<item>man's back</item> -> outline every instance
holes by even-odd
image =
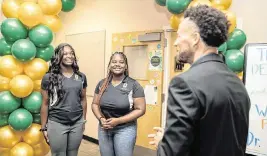
[[[239,78],[227,68],[220,57],[216,54],[210,54],[197,60],[188,71],[174,78],[170,85],[169,91],[168,114],[165,135],[159,147],[159,156],[188,156],[244,156],[245,152],[248,129],[250,102],[246,89]],[[184,85],[177,87],[175,83],[181,83]],[[176,131],[177,135],[171,134]],[[190,104],[191,101],[195,104]]]
[[[221,62],[218,55],[213,54],[202,58],[192,66],[191,70],[186,73],[181,75],[192,89],[192,90],[196,95],[201,105],[202,112],[200,121],[199,122],[199,134],[196,136],[198,141],[194,142],[196,150],[192,151],[192,155],[209,156],[241,156],[245,155],[246,141],[247,140],[249,115],[250,101],[246,90],[240,79],[228,69],[226,65]],[[201,151],[197,151],[198,148]]]

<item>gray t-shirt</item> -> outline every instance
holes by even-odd
[[[63,89],[65,93],[62,99],[58,100],[58,98],[57,94],[54,94],[54,96],[53,101],[51,97],[49,100],[49,112],[48,117],[50,120],[58,122],[64,124],[73,124],[80,119],[83,115],[83,108],[81,102],[81,97],[80,97],[82,89],[87,87],[87,81],[86,76],[82,73],[79,74],[82,76],[78,76],[80,75],[74,73],[70,78],[63,76],[62,85]],[[41,84],[41,88],[44,90],[48,90],[49,84],[49,75],[51,74],[47,73],[43,78]]]
[[[129,114],[133,109],[133,98],[136,98],[145,97],[144,91],[142,86],[135,80],[129,77],[125,77],[122,82],[118,85],[114,87],[110,82],[107,88],[103,94],[100,100],[100,107],[101,111],[105,117],[106,118],[112,118],[112,117],[116,118]],[[95,92],[97,94],[98,94],[102,85],[104,81],[105,80],[101,80],[96,87]],[[127,123],[126,124],[122,124],[117,126],[122,126],[130,123]],[[131,122],[131,123],[135,123],[136,121]]]

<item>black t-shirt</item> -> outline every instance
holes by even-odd
[[[49,112],[48,117],[50,120],[58,122],[64,124],[72,124],[79,120],[83,115],[83,109],[80,96],[82,89],[87,87],[87,81],[86,77],[82,72],[79,77],[79,75],[74,73],[70,78],[66,77],[62,75],[63,79],[62,80],[62,86],[65,93],[62,99],[58,100],[58,98],[57,94],[54,94],[53,102],[51,97],[50,99],[49,97]],[[49,75],[51,74],[47,73],[43,78],[41,84],[41,88],[44,90],[48,90],[49,84]]]
[[[145,97],[144,91],[142,86],[135,80],[129,77],[126,77],[121,83],[115,86],[113,86],[110,82],[107,88],[103,94],[100,100],[100,108],[102,113],[107,119],[112,117],[116,118],[129,114],[133,109],[133,98],[136,98]],[[105,80],[101,80],[96,87],[95,92],[97,94],[98,94],[102,85],[104,81]],[[118,126],[126,125],[127,124],[122,124]]]

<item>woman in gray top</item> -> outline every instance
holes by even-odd
[[[92,105],[92,110],[94,114],[100,123],[98,134],[99,144],[100,148],[101,156],[132,156],[134,147],[136,140],[137,128],[136,126],[138,118],[145,114],[146,107],[144,91],[140,84],[135,80],[128,76],[128,65],[126,56],[121,52],[116,52],[110,57],[109,68],[109,72],[107,78],[100,81],[96,87],[94,99]]]
[[[41,84],[41,92],[43,97],[43,101],[41,109],[41,125],[42,127],[40,131],[42,131],[48,144],[50,144],[52,156],[77,156],[79,147],[82,139],[86,118],[87,105],[86,98],[86,91],[87,83],[86,76],[82,73],[79,70],[74,50],[71,45],[65,43],[61,43],[55,50],[55,54],[51,61],[49,71],[43,78]]]

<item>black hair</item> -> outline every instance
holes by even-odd
[[[191,20],[198,26],[200,35],[202,39],[206,44],[207,45],[213,47],[218,47],[226,41],[227,41],[228,35],[228,30],[230,25],[224,13],[214,8],[210,7],[206,5],[198,5],[198,6],[187,9],[184,14],[184,18],[188,18]]]
[[[106,89],[109,83],[112,79],[113,78],[113,74],[109,69],[108,72],[107,76],[104,81],[101,87],[99,92],[100,96],[101,96]],[[129,75],[129,68],[127,59],[126,55],[122,52],[116,52],[112,54],[109,61],[108,67],[110,66],[113,56],[117,54],[121,55],[123,58],[127,67],[125,71],[124,70],[124,74],[127,78]]]
[[[74,57],[74,63],[72,64],[73,72],[79,76],[82,77],[80,72],[79,71],[79,67],[77,63],[77,60],[74,49],[73,48],[70,44],[66,43],[61,43],[55,48],[54,55],[51,59],[48,73],[50,73],[49,76],[48,97],[53,99],[55,90],[56,88],[58,98],[59,100],[62,99],[65,93],[63,89],[62,83],[63,77],[61,70],[60,64],[61,64],[64,53],[63,49],[65,48],[63,47],[69,47],[72,49]],[[81,92],[80,95],[81,97]]]

